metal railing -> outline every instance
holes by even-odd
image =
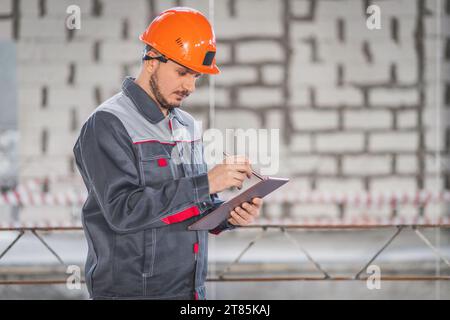
[[[356,223],[330,222],[324,221],[317,223],[272,223],[257,224],[239,228],[243,230],[259,229],[261,230],[245,247],[237,256],[237,257],[215,276],[208,277],[207,281],[216,282],[251,282],[274,281],[366,281],[367,277],[362,276],[364,270],[375,261],[380,254],[387,249],[396,238],[406,229],[412,229],[419,239],[429,247],[437,258],[450,268],[450,262],[430,240],[422,233],[420,229],[433,228],[450,228],[450,219],[441,219],[437,222],[433,222],[409,223],[398,223],[398,221],[371,223]],[[359,270],[356,274],[344,276],[334,276],[321,265],[299,241],[293,237],[290,231],[295,230],[320,230],[324,231],[343,230],[394,229],[393,233]],[[228,276],[231,268],[239,264],[244,256],[257,242],[266,237],[268,229],[274,229],[279,231],[285,239],[292,243],[297,249],[299,253],[303,254],[320,275],[316,276],[282,276],[260,277],[244,277]],[[82,226],[2,226],[0,232],[11,231],[19,233],[0,254],[0,260],[9,252],[26,233],[31,233],[57,260],[62,266],[68,266],[54,249],[46,241],[40,232],[53,232],[82,231]],[[407,275],[397,274],[395,275],[382,275],[379,280],[392,281],[427,281],[450,280],[450,276],[444,275]],[[0,280],[0,285],[39,285],[66,284],[66,279],[37,279],[25,280]]]

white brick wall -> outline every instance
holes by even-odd
[[[216,78],[216,85],[235,85],[245,83],[254,83],[257,79],[257,70],[252,67],[245,67],[225,67],[221,68],[221,73]]]
[[[317,134],[317,150],[320,152],[334,152],[338,153],[353,152],[358,152],[363,150],[364,146],[364,138],[363,134],[359,133],[337,133],[335,134]]]
[[[283,103],[283,99],[281,90],[277,88],[259,88],[243,88],[239,90],[238,96],[238,100],[242,106],[246,106],[255,108],[268,106],[273,107],[281,106]]]
[[[368,176],[381,175],[389,174],[391,170],[391,157],[383,155],[384,156],[363,155],[361,156],[347,156],[343,157],[343,173],[350,175],[364,175]]]
[[[404,112],[399,112],[397,116],[397,124],[398,128],[405,129],[416,128],[418,124],[418,120],[417,111],[402,111]]]
[[[285,72],[283,67],[271,65],[267,65],[262,67],[262,79],[265,84],[273,84],[277,85],[282,83],[284,80]]]
[[[351,110],[344,112],[344,127],[348,129],[389,129],[392,124],[392,119],[390,111],[378,110],[365,110]]]
[[[418,160],[416,156],[406,155],[398,155],[396,158],[396,169],[397,173],[406,174],[414,174],[417,172],[418,168]]]
[[[371,191],[400,190],[415,190],[418,184],[417,175],[422,175],[426,188],[431,186],[429,175],[437,174],[428,155],[424,171],[418,166],[419,136],[422,128],[427,152],[434,152],[446,145],[443,132],[448,124],[446,109],[439,104],[445,93],[443,86],[438,98],[436,70],[447,80],[449,65],[437,60],[445,58],[437,55],[435,1],[425,1],[431,14],[423,17],[425,37],[423,44],[425,55],[425,104],[422,108],[423,128],[417,127],[420,109],[406,108],[419,105],[419,57],[414,37],[418,20],[417,3],[409,0],[370,1],[382,8],[382,30],[366,29],[365,1],[355,0],[315,0],[316,10],[311,20],[289,20],[310,15],[312,2],[304,0],[234,0],[234,15],[230,1],[215,0],[214,23],[218,44],[217,61],[223,73],[215,78],[216,126],[223,130],[227,128],[262,128],[261,119],[265,119],[265,128],[280,128],[282,162],[290,164],[279,172],[283,175],[301,174],[301,188],[310,188],[314,183],[319,190],[334,191],[357,191],[369,187]],[[39,18],[39,0],[26,0],[20,4],[19,38],[17,45],[21,140],[20,149],[21,155],[41,155],[40,133],[45,126],[49,128],[49,155],[35,158],[34,162],[45,162],[50,168],[24,164],[22,175],[68,174],[68,166],[74,134],[69,132],[70,110],[75,107],[80,125],[97,105],[94,89],[99,88],[102,101],[119,90],[125,65],[133,77],[138,72],[142,45],[137,38],[149,22],[150,11],[156,13],[179,4],[194,7],[209,15],[209,1],[137,0],[132,4],[118,0],[102,1],[101,16],[92,16],[92,0],[46,0],[46,16]],[[209,87],[199,87],[182,108],[196,110],[196,117],[206,120],[209,101]],[[70,4],[80,5],[82,13],[82,29],[75,32],[72,40],[68,41],[65,27],[66,7]],[[298,207],[300,214],[337,215],[337,207]],[[12,39],[13,29],[12,19],[1,19],[0,24],[0,39]],[[398,20],[398,43],[392,39],[391,18]],[[0,1],[0,14],[11,11],[11,1]],[[74,85],[67,84],[70,63],[75,65]],[[441,19],[442,33],[450,35],[447,29],[449,18],[444,14]],[[47,108],[41,108],[43,86],[48,87]],[[344,22],[342,42],[338,37],[338,18]],[[99,41],[99,61],[94,61],[94,44]],[[128,39],[123,39],[123,21],[128,21]],[[395,175],[391,175],[392,157],[396,157]],[[285,17],[284,8],[287,2],[291,15]],[[394,65],[396,82],[391,78]],[[441,119],[439,132],[436,117]],[[362,51],[365,43],[367,52]]]
[[[292,151],[309,153],[311,150],[311,136],[306,134],[296,134],[291,137],[290,151],[291,150]]]
[[[371,182],[371,189],[375,192],[413,192],[417,191],[417,190],[414,178],[403,178],[394,176],[387,178],[373,178]]]
[[[369,147],[370,151],[374,152],[383,151],[408,151],[413,152],[417,150],[418,144],[418,136],[416,132],[411,133],[399,132],[387,132],[383,133],[374,133],[370,135],[369,142]]]
[[[369,94],[369,100],[371,104],[375,106],[380,105],[398,106],[407,105],[417,105],[419,102],[419,94],[417,90],[413,89],[396,90],[386,89],[373,89]]]
[[[333,157],[315,156],[290,156],[287,163],[292,173],[297,174],[328,174],[335,175],[337,172],[337,166],[336,161]]]
[[[347,179],[329,178],[325,178],[319,180],[317,184],[317,189],[329,192],[340,192],[359,191],[363,191],[363,184],[361,179]]]
[[[329,107],[337,107],[343,105],[351,107],[359,107],[363,105],[363,98],[362,93],[358,90],[354,88],[348,87],[341,88],[325,87],[321,86],[316,92],[317,96],[316,97],[318,106]]]
[[[236,47],[236,56],[237,62],[248,63],[253,63],[269,61],[282,61],[283,59],[284,53],[280,44],[276,42],[272,41],[258,41],[250,42],[246,41],[246,42],[239,43]]]
[[[332,129],[336,129],[338,124],[338,116],[336,112],[330,111],[301,110],[297,110],[292,112],[292,116],[294,128],[301,130],[309,130]]]

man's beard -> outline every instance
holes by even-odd
[[[181,106],[182,102],[175,104],[170,104],[163,96],[160,90],[159,89],[157,76],[155,71],[155,73],[151,75],[149,82],[150,87],[155,97],[155,98],[162,108],[170,110],[171,109],[176,108]]]

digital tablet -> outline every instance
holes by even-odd
[[[187,230],[210,230],[215,228],[222,222],[230,217],[230,212],[236,207],[245,202],[250,202],[254,198],[262,198],[269,194],[283,185],[287,183],[290,179],[286,178],[264,177],[264,180],[260,181],[228,201],[224,202],[221,206],[189,226]]]

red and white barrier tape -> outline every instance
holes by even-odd
[[[279,192],[275,192],[269,195],[266,199],[267,203],[315,204],[332,205],[342,205],[360,208],[375,208],[387,206],[394,207],[405,205],[419,206],[431,204],[450,203],[450,191],[436,192],[425,190],[414,192],[339,192],[311,191],[286,189]],[[86,200],[87,194],[81,192],[69,191],[53,193],[44,193],[23,187],[20,187],[15,190],[6,192],[0,194],[0,205],[7,206],[82,206]],[[231,194],[224,194],[222,198],[226,199]]]
[[[403,217],[401,216],[392,218],[371,216],[355,216],[341,219],[332,217],[303,217],[276,219],[271,219],[259,218],[254,225],[266,225],[305,226],[305,227],[312,226],[347,226],[351,227],[366,226],[373,226],[378,227],[404,225],[413,225],[417,226],[424,225],[450,225],[450,217],[439,217],[435,218],[427,217],[420,217],[416,216],[412,217]],[[22,222],[12,223],[0,222],[0,230],[11,229],[16,229],[20,228],[25,229],[42,228],[40,229],[69,228],[81,228],[81,223],[55,221],[43,220],[44,221],[32,222]]]

